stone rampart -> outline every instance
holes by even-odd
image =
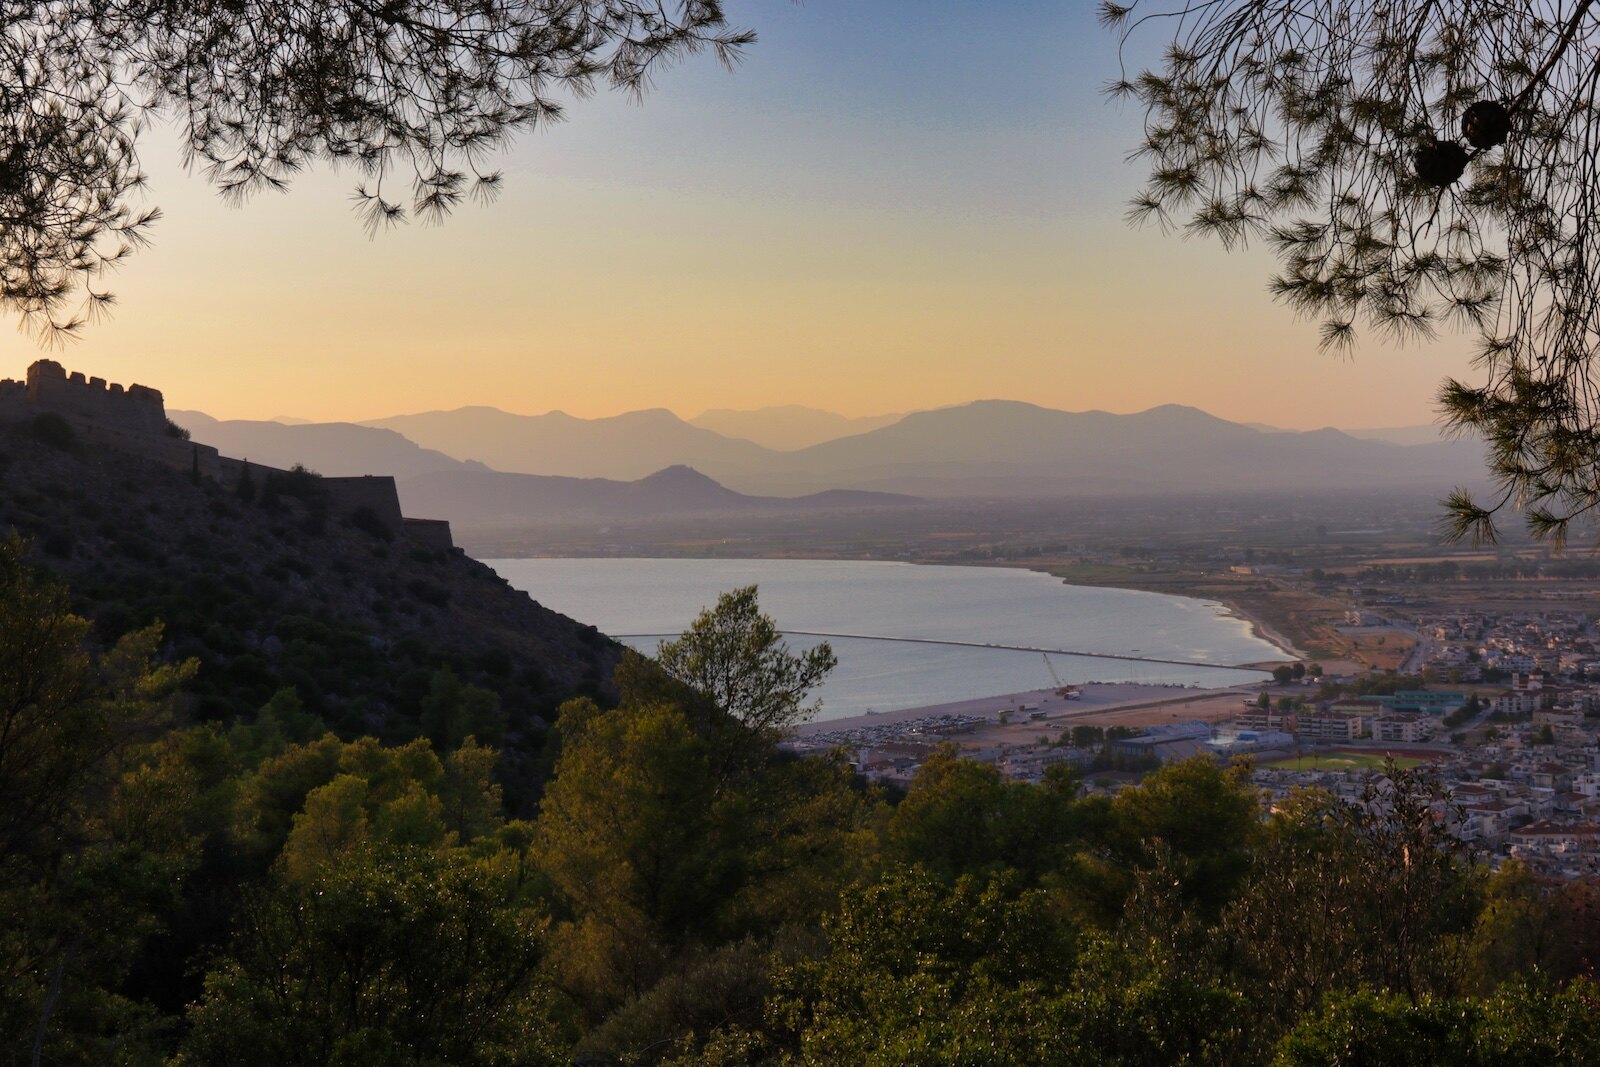
[[[33,407],[128,431],[160,435],[166,432],[166,419],[162,394],[157,390],[137,384],[125,388],[119,384],[109,384],[102,378],[87,378],[80,372],[67,373],[61,365],[52,360],[38,360],[28,368],[26,386],[28,401]]]
[[[413,542],[426,547],[445,550],[454,549],[452,533],[449,522],[444,520],[413,518],[408,517],[403,520],[405,535]]]
[[[334,513],[348,515],[364,508],[370,510],[384,526],[397,536],[404,535],[406,531],[393,476],[367,476],[353,477],[324,477],[321,482],[329,492]]]
[[[236,484],[247,465],[259,484],[272,474],[288,473],[262,464],[221,456],[216,448],[170,435],[161,391],[140,385],[122,386],[66,370],[53,360],[38,360],[28,368],[26,381],[0,380],[0,421],[18,422],[49,411],[67,419],[82,440],[137,455],[231,486]],[[391,532],[436,549],[454,546],[447,520],[407,520],[402,514],[395,482],[391,476],[323,477],[333,514],[345,517],[365,507]]]

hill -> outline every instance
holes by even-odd
[[[898,494],[840,490],[787,498],[744,495],[727,488],[691,468],[679,465],[660,470],[640,480],[624,481],[473,471],[438,472],[410,477],[398,482],[402,502],[408,511],[449,516],[456,525],[516,523],[526,525],[559,524],[580,521],[606,522],[741,515],[799,514],[861,509],[910,507],[922,503],[918,498]]]
[[[499,694],[516,746],[530,753],[558,704],[571,695],[604,690],[621,648],[592,628],[545,609],[461,552],[427,547],[331,514],[313,478],[275,490],[269,483],[252,503],[229,486],[66,434],[46,444],[27,423],[0,426],[0,529],[13,528],[32,540],[36,561],[71,588],[77,610],[93,619],[105,639],[157,620],[165,622],[170,657],[199,656],[203,669],[191,689],[196,715],[224,719],[253,711],[280,689],[293,686],[308,709],[341,731],[401,738],[415,734],[422,703],[441,669]]]

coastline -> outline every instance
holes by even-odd
[[[1253,637],[1279,648],[1289,662],[1309,660],[1310,656],[1296,647],[1288,637],[1256,615],[1235,602],[1220,596],[1210,595],[1198,596],[1164,589],[1144,588],[1132,584],[1104,583],[1093,585],[1073,581],[1042,567],[1024,564],[1020,568],[1034,571],[1055,578],[1063,584],[1087,588],[1112,588],[1143,592],[1154,592],[1166,596],[1181,597],[1216,604],[1225,610],[1226,614],[1247,624]],[[1238,666],[1263,667],[1267,669],[1284,661],[1264,660]]]
[[[1099,582],[1078,581],[1050,570],[1047,565],[1023,562],[1014,564],[1004,563],[998,565],[1034,571],[1056,579],[1065,585],[1087,588],[1109,588],[1179,597],[1215,604],[1223,608],[1226,614],[1248,625],[1253,636],[1277,648],[1284,656],[1284,660],[1264,660],[1238,666],[1259,667],[1268,670],[1285,662],[1308,661],[1315,658],[1299,648],[1281,631],[1231,598],[1211,592],[1198,594],[1136,583],[1111,581]],[[929,561],[911,561],[918,565],[950,565],[944,563]]]
[[[1287,656],[1290,661],[1305,661],[1312,658],[1294,645],[1291,640],[1257,616],[1235,603],[1219,598],[1207,598],[1220,605],[1232,616],[1248,624],[1253,636],[1275,646]],[[1263,661],[1263,663],[1275,663],[1278,661]]]
[[[1077,688],[1078,698],[1063,698],[1053,689],[1035,690],[834,719],[817,720],[797,725],[790,735],[800,743],[823,735],[903,725],[946,716],[962,716],[986,719],[988,723],[977,732],[991,740],[1018,743],[1032,740],[1043,730],[1067,726],[1122,722],[1132,725],[1130,716],[1157,722],[1198,718],[1221,719],[1234,717],[1242,698],[1255,690],[1250,685],[1207,689],[1167,685],[1143,685],[1128,683],[1085,683]],[[999,719],[1004,712],[1015,716],[1024,705],[1040,718],[1021,717],[1003,725]]]

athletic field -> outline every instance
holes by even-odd
[[[1386,755],[1376,752],[1330,751],[1286,758],[1262,764],[1263,768],[1310,770],[1319,771],[1345,771],[1367,769],[1382,769],[1386,761]],[[1417,758],[1397,755],[1393,761],[1402,769],[1416,766],[1426,761]]]

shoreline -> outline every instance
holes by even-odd
[[[1295,645],[1288,637],[1258,616],[1234,601],[1215,595],[1200,596],[1148,588],[1137,585],[1108,582],[1095,584],[1079,583],[1051,572],[1046,565],[1024,564],[997,564],[1036,572],[1053,578],[1065,585],[1081,588],[1105,588],[1148,593],[1198,601],[1218,605],[1231,617],[1247,624],[1252,636],[1273,646],[1283,653],[1287,662],[1308,661],[1314,658]],[[1275,660],[1263,660],[1237,666],[1244,667],[1259,667],[1267,670],[1285,661]],[[944,566],[949,564],[927,561],[911,561],[918,565]],[[974,564],[957,564],[969,566]]]
[[[1312,657],[1296,647],[1287,637],[1255,615],[1237,605],[1219,598],[1212,601],[1224,607],[1230,615],[1248,624],[1253,636],[1275,646],[1289,658],[1291,662],[1309,661]],[[1274,663],[1278,661],[1261,661],[1265,663]]]
[[[1061,698],[1055,689],[1032,690],[875,713],[812,721],[795,726],[789,736],[800,741],[826,734],[900,725],[948,716],[967,716],[988,719],[991,727],[1029,737],[1043,729],[1078,723],[1087,719],[1146,711],[1168,706],[1219,702],[1230,709],[1234,700],[1255,691],[1254,686],[1228,686],[1217,688],[1203,688],[1174,685],[1145,685],[1121,682],[1088,682],[1076,687],[1079,698]],[[1000,716],[1004,713],[1018,714],[1023,705],[1029,706],[1029,716],[1001,725]]]

